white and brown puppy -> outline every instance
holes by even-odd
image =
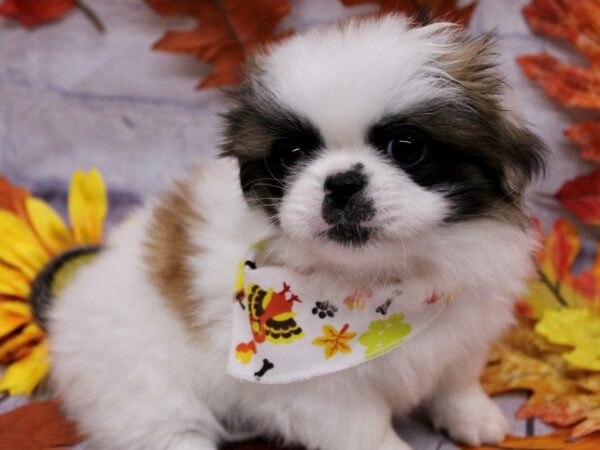
[[[480,388],[478,380],[491,341],[511,323],[512,305],[531,271],[530,253],[534,244],[522,206],[522,190],[542,166],[543,144],[503,108],[503,88],[487,38],[474,40],[449,23],[414,28],[405,17],[391,16],[354,22],[295,36],[259,56],[225,116],[224,159],[190,174],[120,229],[107,249],[78,276],[49,312],[54,382],[69,412],[99,449],[138,449],[215,450],[219,442],[249,435],[266,435],[320,450],[405,450],[409,448],[395,433],[391,419],[425,402],[436,427],[447,430],[455,439],[471,444],[500,442],[509,428],[502,413]],[[460,293],[432,325],[404,346],[372,361],[346,370],[291,384],[267,385],[238,381],[225,373],[231,335],[232,293],[237,263],[251,244],[264,239],[267,243],[260,256],[267,263],[308,271],[361,288],[399,281]]]

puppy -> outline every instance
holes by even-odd
[[[98,449],[216,450],[219,442],[261,435],[319,450],[405,450],[410,447],[393,431],[392,420],[425,403],[435,428],[447,430],[455,440],[473,445],[498,443],[508,431],[508,423],[497,406],[483,392],[478,381],[491,341],[511,324],[513,304],[533,270],[530,255],[535,241],[522,205],[522,190],[543,167],[543,144],[504,108],[504,85],[496,67],[489,37],[471,38],[454,25],[439,23],[415,28],[407,18],[394,15],[356,21],[292,37],[257,56],[226,114],[221,161],[194,170],[120,228],[95,262],[82,270],[49,311],[54,384],[68,411]],[[375,293],[393,283],[409,293],[396,302],[400,311],[428,292],[446,292],[442,311],[414,337],[364,363],[288,382],[245,381],[230,375],[233,312],[252,300],[243,289],[233,298],[239,263],[258,241],[255,263],[292,272],[312,283]],[[364,310],[337,297],[329,302],[339,314],[367,314],[374,305],[364,300]],[[290,338],[287,325],[304,326],[291,312],[281,335],[276,335],[271,321],[269,340]],[[290,309],[312,305],[314,299],[289,297],[285,288],[280,294]],[[284,343],[278,345],[307,367],[311,366]],[[356,336],[346,333],[351,351],[358,354]],[[303,329],[304,343],[314,339]],[[344,357],[342,350],[331,361]]]

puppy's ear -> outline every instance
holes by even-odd
[[[501,165],[504,172],[507,192],[520,195],[527,184],[537,176],[543,175],[547,150],[544,144],[508,106],[506,95],[510,93],[497,64],[498,55],[494,50],[494,32],[479,38],[472,38],[457,32],[454,42],[449,47],[449,51],[439,57],[444,71],[449,77],[451,82],[461,91],[458,101],[464,102],[464,107],[472,111],[483,129],[487,129],[487,133],[490,137],[489,142],[479,143],[485,145],[484,151]]]

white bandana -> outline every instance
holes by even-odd
[[[432,291],[416,292],[401,283],[358,290],[352,290],[342,285],[333,286],[313,275],[307,275],[279,266],[256,267],[251,258],[240,262],[236,284],[233,311],[232,341],[227,370],[230,375],[244,380],[265,383],[289,383],[343,370],[378,357],[406,343],[432,324],[449,303],[450,296]]]

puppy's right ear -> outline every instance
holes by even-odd
[[[498,56],[494,49],[495,41],[495,33],[490,33],[482,37],[472,38],[465,33],[457,33],[455,42],[450,46],[448,51],[440,56],[439,62],[454,84],[462,91],[461,101],[469,110],[474,112],[478,122],[488,130],[491,144],[487,150],[503,167],[507,190],[519,196],[527,184],[534,178],[544,174],[547,149],[543,142],[515,115],[507,110],[505,99],[509,89],[497,64]]]

